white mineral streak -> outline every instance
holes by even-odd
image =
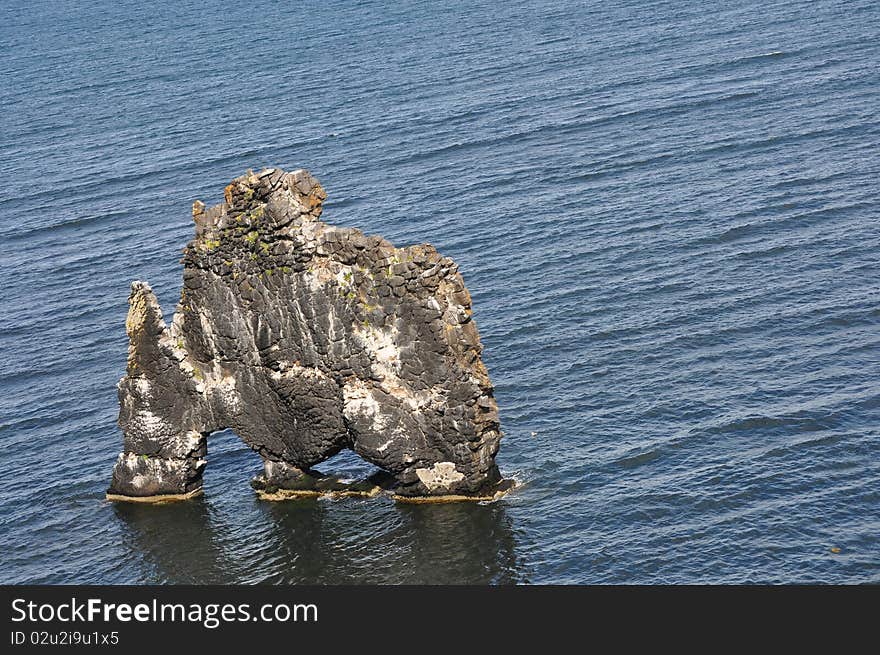
[[[413,390],[399,377],[401,355],[397,342],[399,335],[394,327],[378,329],[372,326],[354,326],[353,333],[361,342],[371,356],[373,373],[384,378],[379,384],[382,390],[400,400],[414,414],[429,406],[436,406],[443,402],[442,396],[433,389],[418,391]],[[409,436],[400,425],[395,426],[389,435],[389,416],[382,414],[382,406],[372,395],[370,388],[360,381],[347,382],[343,389],[344,401],[344,415],[350,419],[359,416],[369,420],[374,431],[385,434],[390,437],[376,449],[380,452],[384,452],[395,442],[406,440]]]
[[[138,378],[136,381],[136,385],[139,392],[146,401],[152,400],[151,386],[150,381],[145,378]]]
[[[278,364],[280,371],[272,371],[270,374],[272,378],[278,381],[286,377],[293,377],[297,378],[304,377],[312,379],[318,379],[325,380],[329,377],[322,371],[315,367],[311,367],[303,366],[296,362],[290,362],[286,360],[280,360]]]
[[[364,381],[354,378],[347,380],[343,387],[343,413],[348,418],[362,417],[370,421],[372,429],[379,433],[387,429],[387,417],[382,414],[380,405],[372,394],[372,390]]]
[[[133,422],[137,423],[143,429],[146,434],[154,435],[158,436],[173,432],[173,427],[164,419],[158,416],[149,410],[144,408],[139,408],[133,418]]]
[[[316,241],[320,234],[324,233],[324,227],[321,223],[310,221],[304,221],[300,227],[299,234],[302,241],[307,243]]]
[[[312,357],[315,357],[317,353],[313,337],[310,331],[303,331],[302,335],[303,340],[300,346],[303,352],[308,354]],[[309,321],[306,318],[298,299],[290,305],[291,309],[295,314],[298,321],[299,325],[309,325]],[[311,276],[304,272],[301,278],[307,283],[307,287],[314,293],[315,289],[314,284],[317,284],[318,291],[320,288],[320,284],[312,281]],[[299,277],[295,276],[291,279],[295,288],[298,282]]]
[[[217,394],[220,398],[223,405],[233,414],[237,414],[241,411],[243,403],[240,395],[236,387],[236,379],[230,375],[225,375],[219,366],[210,371],[204,382],[205,394]]]
[[[415,472],[419,479],[430,491],[434,491],[438,489],[447,489],[454,483],[463,480],[465,476],[461,472],[457,471],[455,464],[451,462],[437,462],[431,469],[423,468],[417,468]]]
[[[370,326],[354,326],[354,336],[359,339],[373,357],[373,371],[384,377],[390,394],[392,388],[402,388],[402,382],[399,377],[400,363],[400,351],[396,343],[399,334],[393,327],[380,329]],[[384,389],[386,384],[382,384]]]

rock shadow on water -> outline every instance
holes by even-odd
[[[243,533],[213,516],[210,496],[201,496],[182,502],[161,504],[113,503],[113,510],[123,525],[124,544],[143,564],[140,583],[197,584],[511,584],[527,582],[516,546],[514,529],[503,502],[485,504],[467,503],[413,505],[396,503],[387,498],[375,499],[346,498],[338,500],[307,498],[282,502],[255,502],[249,520],[254,523]]]
[[[201,496],[182,502],[158,504],[124,503],[112,503],[113,510],[123,525],[124,545],[142,557],[147,568],[140,583],[200,584],[223,584],[237,582],[237,561],[229,555],[217,538],[218,532],[213,525],[208,502],[205,497]]]
[[[260,508],[272,522],[273,528],[267,536],[273,543],[272,549],[286,562],[269,575],[265,582],[299,584],[514,584],[526,581],[516,549],[514,530],[503,503],[479,504],[470,503],[403,505],[384,500],[343,499],[339,501],[304,499],[285,503],[261,503]]]

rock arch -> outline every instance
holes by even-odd
[[[130,341],[127,371],[118,386],[124,449],[116,462],[108,495],[114,499],[184,497],[200,491],[208,433],[229,427],[263,457],[264,471],[253,483],[263,493],[305,489],[315,483],[309,468],[347,448],[388,473],[396,494],[402,497],[487,496],[501,488],[495,458],[502,435],[491,381],[480,357],[482,348],[471,310],[471,300],[455,263],[428,244],[397,248],[379,236],[367,236],[357,229],[334,227],[320,221],[325,191],[308,172],[271,169],[238,177],[225,189],[225,202],[208,209],[199,200],[192,206],[196,235],[184,251],[183,289],[171,326],[165,323],[157,298],[147,283],[132,282],[126,328]]]

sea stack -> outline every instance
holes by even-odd
[[[364,235],[359,229],[332,226],[319,220],[326,191],[306,170],[268,169],[236,178],[225,189],[225,202],[210,208],[196,200],[192,209],[196,237],[184,249],[183,290],[171,325],[166,325],[156,297],[146,282],[132,282],[126,327],[130,342],[126,375],[119,381],[120,422],[125,446],[115,465],[108,497],[115,500],[162,500],[188,497],[201,491],[209,433],[229,427],[262,457],[265,470],[251,483],[264,498],[323,493],[373,494],[380,486],[402,500],[493,498],[505,488],[494,459],[502,436],[492,383],[481,359],[482,346],[472,314],[471,299],[456,264],[428,244],[397,248],[381,237]],[[348,448],[385,473],[352,485],[314,472],[311,467]]]

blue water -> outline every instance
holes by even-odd
[[[0,4],[0,153],[4,167],[0,212],[0,581],[8,583],[274,582],[355,583],[845,583],[880,582],[880,119],[880,10],[875,2],[656,2],[401,2],[239,3],[122,1],[85,3],[11,1]],[[229,179],[261,166],[308,167],[329,192],[324,219],[383,235],[399,245],[428,241],[458,261],[471,292],[506,435],[497,461],[522,487],[502,501],[489,505],[399,506],[386,499],[262,503],[247,485],[260,460],[230,432],[211,436],[204,498],[158,507],[109,504],[102,498],[120,445],[115,385],[125,369],[128,284],[136,278],[151,282],[170,316],[181,284],[180,251],[193,232],[189,207],[195,198],[218,203]],[[350,453],[325,464],[328,471],[356,471],[366,466]]]

